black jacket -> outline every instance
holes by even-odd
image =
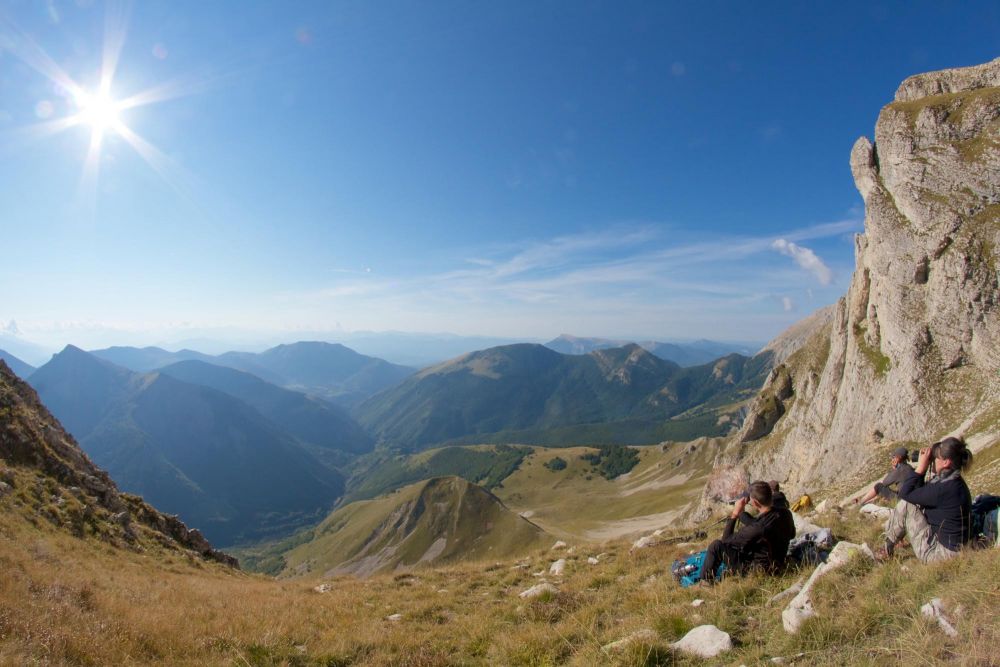
[[[737,520],[730,518],[727,523],[722,538],[722,543],[739,549],[743,560],[754,566],[771,569],[784,564],[789,544],[795,535],[794,519],[789,508],[773,506],[771,510],[755,518],[745,512],[741,513],[740,520],[744,525],[738,532],[734,532]]]
[[[930,527],[932,536],[936,537],[941,544],[952,551],[957,550],[971,538],[971,509],[972,501],[970,491],[960,473],[948,471],[926,484],[924,477],[911,470],[910,474],[901,482],[898,494],[901,499],[919,506],[922,510]]]

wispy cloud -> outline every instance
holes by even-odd
[[[825,286],[831,284],[833,277],[833,272],[811,249],[801,246],[784,238],[780,238],[773,241],[772,248],[783,255],[790,257],[802,268],[812,273],[821,284]]]
[[[792,241],[835,239],[860,228],[860,221],[848,220],[787,230],[780,235],[732,236],[687,241],[666,226],[638,225],[530,241],[521,244],[471,250],[440,270],[405,275],[371,274],[345,275],[323,289],[279,294],[277,310],[298,312],[303,317],[315,317],[315,313],[336,313],[337,321],[350,320],[349,313],[390,314],[397,319],[380,325],[373,320],[351,326],[413,328],[418,320],[438,330],[449,327],[467,332],[495,333],[536,332],[550,325],[553,329],[601,331],[686,329],[707,336],[715,326],[732,326],[734,321],[773,319],[774,332],[785,326],[798,298],[806,299],[799,270],[774,259],[776,249],[816,275],[821,287],[817,288],[819,300],[836,298],[832,271],[813,251]],[[844,245],[844,265],[850,250]]]

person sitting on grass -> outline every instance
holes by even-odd
[[[971,539],[971,494],[961,472],[971,464],[972,456],[965,442],[957,438],[950,437],[921,450],[917,466],[900,484],[898,495],[900,499],[887,522],[885,529],[885,545],[877,553],[878,560],[885,560],[892,556],[896,545],[906,536],[917,558],[926,564],[955,557],[962,545]],[[937,475],[926,483],[925,476],[932,463]]]
[[[718,566],[725,563],[727,572],[742,575],[752,569],[774,572],[780,569],[784,564],[789,544],[795,534],[794,520],[788,507],[774,507],[772,488],[767,482],[757,481],[751,484],[748,494],[737,501],[724,529],[722,538],[711,543],[707,550],[701,575],[701,580],[713,584]],[[759,511],[756,520],[734,533],[737,522],[741,518],[748,503]]]
[[[908,457],[908,450],[904,447],[898,447],[891,452],[891,468],[882,481],[874,485],[863,498],[854,498],[853,503],[863,506],[880,496],[887,500],[893,501],[898,499],[898,490],[891,487],[899,484],[912,473],[912,469],[907,461]]]

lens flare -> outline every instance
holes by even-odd
[[[120,105],[105,92],[91,93],[81,91],[75,96],[75,101],[79,110],[79,118],[81,123],[90,126],[93,131],[98,132],[117,128],[121,122],[119,117]]]

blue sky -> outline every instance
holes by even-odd
[[[25,1],[0,2],[0,212],[5,254],[0,267],[0,322],[15,320],[24,337],[50,345],[161,342],[217,332],[259,332],[292,340],[305,331],[395,330],[544,338],[560,333],[662,339],[764,340],[845,292],[853,267],[853,234],[862,230],[863,212],[847,164],[856,137],[871,134],[878,111],[908,74],[979,63],[1000,55],[1000,5],[984,3],[321,2],[310,3]],[[157,101],[118,112],[141,151],[113,128],[87,163],[93,128],[87,121],[49,135],[43,130],[82,111],[73,95],[46,76],[60,70],[86,94],[98,89],[103,59],[123,39],[109,98]]]

